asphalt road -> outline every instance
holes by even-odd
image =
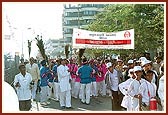
[[[31,111],[42,111],[40,112],[44,111],[51,112],[49,111],[54,112],[54,111],[56,112],[61,111],[59,112],[63,111],[61,112],[68,111],[111,111],[111,97],[102,97],[92,98],[91,96],[91,100],[89,105],[83,104],[81,103],[80,99],[71,98],[72,109],[61,109],[60,106],[59,102],[58,102],[52,98],[49,100],[50,104],[43,106],[40,104],[39,99],[39,93],[37,96],[37,101],[33,101],[32,103],[32,107]]]

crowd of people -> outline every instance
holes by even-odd
[[[22,111],[29,111],[31,108],[31,102],[36,100],[36,94],[40,91],[40,102],[41,106],[50,104],[48,100],[52,95],[54,99],[60,103],[61,109],[72,109],[71,98],[80,99],[82,104],[87,104],[88,106],[91,102],[91,98],[98,98],[99,96],[106,97],[111,97],[112,107],[112,111],[118,111],[122,110],[129,111],[151,111],[150,104],[151,99],[156,99],[161,106],[164,111],[164,63],[159,56],[155,58],[155,63],[145,57],[141,57],[137,59],[131,59],[125,62],[121,59],[109,59],[111,58],[103,59],[99,58],[89,59],[83,57],[81,65],[77,64],[76,58],[64,59],[57,59],[50,61],[46,60],[42,60],[39,64],[35,63],[35,59],[31,56],[29,63],[21,64],[19,66],[20,73],[16,75],[14,81],[14,85],[16,89],[19,101],[19,109]]]

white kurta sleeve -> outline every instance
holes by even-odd
[[[159,98],[162,100],[164,100],[164,80],[165,79],[161,78],[165,76],[162,76],[159,81],[158,94]]]
[[[130,95],[132,97],[133,97],[137,94],[136,93],[134,89],[134,82],[131,82],[127,92],[129,96]]]
[[[119,84],[119,89],[124,96],[125,94],[126,96],[127,92],[125,88],[125,84],[127,83],[123,82]]]

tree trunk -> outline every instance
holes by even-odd
[[[85,49],[79,49],[79,53],[78,57],[79,55],[78,64],[81,65],[82,57],[84,53]]]

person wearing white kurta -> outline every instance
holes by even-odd
[[[134,74],[136,77],[130,84],[130,85],[128,89],[128,95],[132,96],[131,97],[131,101],[132,105],[131,109],[132,107],[132,111],[139,111],[139,98],[141,98],[139,95],[139,88],[140,84],[146,81],[146,80],[141,78],[142,72],[142,68],[139,66],[135,66],[134,69]]]
[[[81,93],[81,87],[80,78],[78,74],[76,78],[75,78],[74,91],[74,98],[78,98],[78,96],[80,100],[82,96]],[[76,75],[78,72],[77,70]]]
[[[164,110],[164,99],[165,101],[164,96],[165,98],[164,93],[164,88],[165,90],[164,81],[164,76],[165,78],[164,73],[164,64],[162,64],[160,68],[161,70],[161,74],[163,74],[161,78],[159,80],[158,95],[161,101],[162,106],[162,110]]]
[[[38,66],[35,62],[34,64],[34,59],[32,56],[30,59],[30,63],[26,64],[26,71],[31,74],[32,78],[32,80],[34,83],[33,87],[31,91],[32,91],[32,99],[34,99],[35,101],[36,95],[37,85],[38,81],[40,78],[40,71]]]
[[[131,82],[134,80],[135,76],[133,73],[133,69],[130,69],[129,71],[129,75],[127,75],[131,77],[130,78],[124,82],[120,83],[119,85],[119,89],[124,96],[122,101],[121,106],[127,109],[127,111],[131,111],[132,110],[131,107],[131,98],[128,94],[127,92]]]
[[[71,91],[70,93],[71,87],[69,82],[70,78],[70,72],[68,71],[69,69],[65,64],[65,60],[61,59],[61,65],[58,66],[57,70],[58,76],[58,80],[60,88],[60,104],[61,108],[66,108],[64,107],[68,108],[71,108]]]
[[[32,80],[32,78],[31,74],[26,72],[26,69],[24,64],[20,64],[19,67],[20,73],[15,76],[14,81],[14,85],[16,89],[18,98],[19,100],[19,109],[22,111],[29,111],[31,107],[31,89],[30,84]]]
[[[141,106],[145,106],[143,107],[144,109],[144,111],[149,111],[150,110],[149,107],[150,99],[155,98],[156,98],[156,87],[155,83],[152,83],[152,80],[154,72],[152,70],[148,70],[150,71],[147,71],[145,77],[145,78],[148,80],[144,82],[140,85],[139,90],[139,95],[140,93],[142,97],[141,104],[142,102]]]
[[[139,92],[142,96],[142,102],[146,104],[148,107],[149,105],[149,101],[151,98],[156,96],[156,85],[155,84],[151,82],[151,83],[147,81],[145,82],[144,82],[140,85],[139,90]]]
[[[147,60],[143,60],[145,61],[142,61],[141,65],[145,73],[149,70],[152,70],[154,72],[152,79],[152,82],[156,84],[157,86],[158,84],[157,83],[158,79],[158,75],[156,71],[151,69],[153,68],[152,67],[151,61]]]
[[[159,86],[158,91],[158,95],[161,101],[162,106],[162,110],[164,110],[164,87],[165,89],[164,84],[164,76],[162,76],[159,80]]]

